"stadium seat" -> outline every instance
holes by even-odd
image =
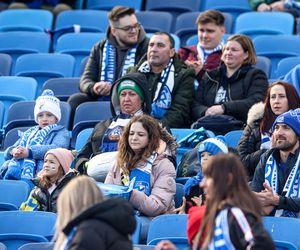
[[[5,106],[3,102],[1,100],[0,103],[0,128],[4,127],[3,126],[3,123],[5,111]]]
[[[137,215],[135,215],[136,223],[136,228],[133,234],[132,235],[132,240],[133,244],[138,244],[140,240],[141,231],[142,223],[141,218]]]
[[[9,54],[1,53],[0,54],[0,76],[10,76],[11,69],[12,65],[12,58]]]
[[[0,180],[0,211],[18,210],[22,202],[26,201],[30,192],[30,186],[26,182],[19,180]]]
[[[292,35],[294,28],[294,20],[293,16],[289,13],[283,12],[249,12],[241,14],[237,17],[235,23],[235,27],[234,32],[238,34],[244,34],[254,38],[259,35]]]
[[[6,245],[8,249],[17,249],[21,246],[27,243],[34,242],[47,242],[53,238],[54,234],[54,228],[56,220],[56,214],[51,212],[35,211],[4,211],[0,213],[1,228],[0,226],[0,241]]]
[[[4,104],[5,109],[3,121],[3,124],[6,124],[6,122],[8,111],[9,108],[12,103],[20,101],[25,101],[34,100],[35,98],[37,87],[37,83],[35,79],[28,77],[17,77],[3,76],[1,77],[0,78],[0,99]]]
[[[138,20],[142,25],[147,33],[154,33],[160,31],[171,33],[171,30],[173,22],[173,17],[170,13],[161,11],[140,11],[136,13],[135,13]]]
[[[270,59],[272,64],[271,69],[271,73],[270,78],[275,79],[277,75],[277,66],[280,60],[287,57],[296,56],[300,56],[300,37],[292,35],[263,35],[256,37],[253,41],[254,46],[256,50],[256,54],[259,56],[265,56]]]
[[[106,37],[106,33],[97,33],[86,32],[82,33],[68,33],[63,35],[58,38],[56,46],[56,49],[55,49],[57,53],[66,54],[72,55],[75,59],[75,67],[73,76],[75,77],[79,77],[81,72],[81,63],[82,59],[89,55],[93,46],[98,42]]]
[[[94,9],[105,10],[109,11],[114,7],[118,5],[125,6],[132,8],[138,11],[141,10],[143,2],[142,0],[100,0],[102,1],[94,0],[87,0],[86,3],[86,9]]]
[[[94,127],[98,122],[111,118],[112,116],[110,108],[110,102],[108,101],[98,101],[94,102],[86,102],[81,104],[77,107],[75,112],[72,133],[71,147],[75,149],[75,143],[78,133],[84,129]]]
[[[54,93],[55,96],[61,100],[59,101],[67,101],[70,95],[80,92],[79,86],[80,80],[80,78],[52,78],[47,80],[44,84],[42,88],[42,92],[46,89],[51,89]]]
[[[167,215],[160,215],[154,218],[150,223],[147,238],[147,245],[155,245],[161,240],[169,240],[173,242],[178,248],[188,248],[188,242],[186,234],[187,224],[187,214],[169,214]]]
[[[93,128],[86,128],[79,132],[76,138],[75,147],[75,149],[78,153],[86,143],[93,130]]]
[[[0,250],[7,250],[7,248],[4,244],[0,242]]]
[[[53,250],[54,248],[55,243],[53,242],[41,242],[37,243],[28,243],[21,246],[18,250]]]
[[[255,66],[256,67],[262,70],[266,73],[268,79],[270,77],[271,71],[271,61],[268,57],[264,56],[257,56],[257,62]]]
[[[6,133],[5,132],[4,137],[2,145],[2,150],[6,150],[7,148],[11,146],[22,136],[23,132],[27,130],[30,127],[24,126],[22,127],[15,127],[11,129]]]
[[[45,30],[51,30],[53,21],[53,15],[50,11],[46,10],[36,9],[11,9],[9,10],[5,10],[0,13],[0,32],[13,31],[28,31],[41,32],[45,32]]]
[[[47,33],[34,32],[18,31],[13,32],[0,32],[0,52],[8,54],[12,57],[11,76],[14,72],[14,66],[17,58],[21,55],[32,53],[45,53],[49,52],[50,48],[50,37]]]
[[[176,191],[174,199],[175,203],[175,208],[177,208],[181,206],[182,202],[182,198],[184,195],[184,185],[180,183],[176,183]]]
[[[283,78],[288,72],[296,66],[300,64],[300,56],[296,56],[298,57],[288,57],[281,59],[278,63],[276,75],[277,80],[278,79]]]
[[[225,134],[224,136],[226,140],[226,142],[228,147],[236,148],[241,137],[242,136],[243,130],[234,130],[232,131],[231,131]]]
[[[14,74],[17,76],[24,76],[31,77],[35,78],[38,84],[37,96],[41,94],[41,90],[43,85],[45,81],[51,78],[72,77],[74,72],[75,60],[73,56],[65,54],[42,53],[38,54],[29,54],[20,56],[16,61],[15,72]]]

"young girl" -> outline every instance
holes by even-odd
[[[4,154],[5,161],[0,170],[1,176],[5,179],[13,179],[18,180],[22,179],[26,181],[36,176],[37,173],[42,169],[44,156],[48,150],[56,148],[68,148],[70,140],[70,135],[66,128],[58,124],[61,118],[60,101],[54,95],[52,91],[47,89],[43,92],[41,96],[37,98],[34,113],[35,120],[38,125],[30,128],[24,132],[23,136],[12,146],[7,148]]]
[[[127,125],[121,137],[119,144],[119,150],[117,158],[117,162],[110,170],[106,178],[105,183],[121,185],[128,185],[131,179],[136,178],[133,190],[129,201],[133,204],[133,206],[143,214],[147,216],[156,216],[164,213],[171,212],[174,208],[174,197],[176,189],[175,178],[175,169],[173,161],[175,158],[176,143],[173,137],[161,127],[157,120],[147,115],[134,116]]]
[[[31,180],[35,187],[32,191],[27,201],[22,204],[20,208],[22,210],[37,210],[55,212],[57,211],[56,205],[58,196],[67,183],[74,177],[78,174],[74,170],[70,170],[70,166],[74,158],[72,154],[69,150],[61,148],[56,148],[48,151],[45,156],[43,170],[39,173],[39,177]]]

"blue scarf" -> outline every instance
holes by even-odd
[[[174,86],[174,73],[175,71],[173,63],[173,59],[171,58],[169,62],[163,71],[162,70],[161,76],[156,89],[152,105],[152,111],[151,115],[158,119],[162,119],[171,106],[172,102],[172,93]],[[138,71],[143,73],[147,73],[150,72],[150,66],[147,60],[139,67]]]
[[[222,49],[224,45],[223,41],[221,41],[215,48],[211,50],[207,50],[202,47],[200,43],[197,44],[197,51],[202,63],[203,64],[204,64],[208,56],[213,53],[217,51],[223,50]]]
[[[283,189],[283,193],[285,193],[285,197],[300,197],[300,187],[299,183],[300,177],[300,167],[299,169],[300,161],[300,155],[299,153],[297,160],[290,173],[285,184]],[[278,193],[278,166],[272,154],[271,154],[268,159],[266,164],[265,171],[265,180],[270,187],[272,187],[273,191],[277,193]],[[295,218],[299,217],[299,213],[294,212],[287,210],[279,209],[281,210],[276,210],[275,215],[277,217],[295,217]]]

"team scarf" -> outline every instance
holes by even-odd
[[[162,70],[161,76],[156,89],[152,105],[152,110],[151,115],[158,119],[162,119],[171,106],[172,102],[172,93],[174,86],[174,80],[175,82],[174,73],[175,71],[173,62],[173,58],[171,58],[169,62],[163,71]],[[151,71],[150,65],[148,61],[146,61],[139,67],[138,71],[143,73],[147,73]]]
[[[230,232],[228,222],[228,212],[230,211],[233,215],[238,223],[240,228],[244,234],[244,238],[245,240],[248,244],[247,249],[252,247],[254,243],[254,238],[252,233],[251,228],[243,212],[239,208],[235,207],[234,207],[230,209],[223,209],[217,216],[215,222],[214,234],[213,238],[210,243],[208,249],[211,250],[235,250],[235,248],[230,238]]]
[[[124,186],[129,186],[130,182],[135,177],[135,181],[133,189],[135,189],[145,193],[148,197],[150,195],[151,191],[151,177],[152,169],[154,162],[156,159],[158,155],[155,151],[146,160],[144,164],[142,164],[131,170],[130,176],[124,173],[122,169],[121,170],[121,180]]]
[[[271,147],[271,140],[272,142],[271,134],[267,133],[261,133],[261,144],[260,149],[270,149]]]
[[[197,51],[202,63],[203,64],[204,64],[208,56],[213,53],[217,51],[223,50],[222,49],[224,45],[223,41],[221,41],[215,48],[211,50],[207,50],[202,47],[200,43],[197,44]]]
[[[290,172],[283,189],[283,195],[285,192],[285,197],[300,197],[300,192],[299,177],[300,171],[299,173],[300,167],[299,169],[300,161],[300,154],[298,154],[298,157],[295,164]],[[267,160],[266,166],[265,169],[265,181],[272,188],[274,192],[278,193],[278,166],[272,154],[271,154]],[[299,217],[299,213],[290,211],[289,210],[277,209],[275,213],[276,218],[277,217]]]
[[[101,68],[101,74],[100,81],[104,81],[108,82],[113,83],[115,79],[115,68],[116,48],[112,45],[110,44],[108,40],[107,39],[104,45]],[[136,50],[136,46],[129,50],[125,59],[124,64],[122,70],[122,74],[121,76],[125,75],[126,71],[130,66],[134,66],[135,62]]]

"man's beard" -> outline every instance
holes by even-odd
[[[293,149],[297,142],[297,140],[290,142],[285,139],[287,138],[284,138],[285,140],[279,144],[275,141],[275,145],[274,146],[275,148],[285,152],[291,151]]]

